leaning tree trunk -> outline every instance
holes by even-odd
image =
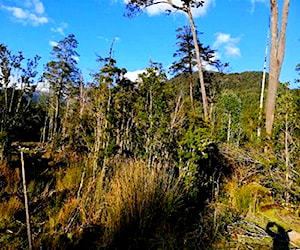
[[[281,22],[280,37],[278,27],[279,26],[278,19],[279,13],[277,0],[270,0],[271,12],[271,40],[270,63],[269,79],[268,88],[266,102],[266,130],[267,138],[270,139],[272,134],[272,129],[274,121],[274,117],[276,102],[276,98],[277,92],[280,73],[285,52],[286,36],[286,32],[287,22],[290,0],[284,0],[283,12]]]
[[[192,14],[190,8],[187,8],[187,12],[190,23],[195,48],[197,63],[198,69],[198,73],[200,84],[201,91],[202,97],[203,106],[204,118],[205,120],[209,120],[208,109],[208,104],[206,92],[205,87],[203,74],[202,67],[200,50],[197,37],[196,30]]]

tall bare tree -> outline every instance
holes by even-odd
[[[279,79],[282,65],[285,53],[286,37],[286,31],[290,0],[284,0],[283,5],[281,20],[279,23],[279,9],[277,0],[270,0],[271,16],[271,39],[270,62],[269,81],[268,86],[266,102],[266,130],[267,138],[270,138],[272,134],[272,129],[274,121],[274,117],[276,102],[276,98],[278,86]]]
[[[202,66],[200,50],[198,42],[197,34],[193,16],[192,11],[193,8],[198,8],[203,6],[205,2],[204,0],[182,0],[180,5],[176,4],[174,0],[128,0],[127,8],[129,11],[129,16],[142,10],[148,7],[159,4],[166,4],[175,10],[184,12],[188,17],[193,37],[198,69],[198,74],[199,78],[202,97],[204,117],[205,120],[209,120],[208,105],[207,96],[204,81]],[[171,13],[171,10],[167,11]]]

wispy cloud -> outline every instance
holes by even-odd
[[[241,56],[241,52],[239,47],[236,45],[239,43],[240,39],[239,37],[233,38],[230,34],[224,33],[217,33],[215,42],[213,44],[213,48],[218,50],[221,51],[223,50],[226,57],[239,57]],[[220,53],[219,56],[221,57]]]
[[[52,31],[56,33],[59,33],[60,35],[65,36],[65,29],[69,28],[68,27],[68,24],[66,23],[62,23],[57,27],[55,28],[51,28],[51,32]]]
[[[167,4],[161,3],[163,4],[155,4],[149,7],[145,10],[149,16],[152,16],[164,13],[168,10],[174,11],[175,9],[170,7],[170,5],[166,3]],[[205,15],[210,7],[215,5],[215,0],[206,0],[203,6],[198,8],[193,8],[192,11],[194,17],[197,17]],[[172,2],[173,4],[181,7],[183,1],[181,0],[172,0]],[[123,1],[126,5],[128,2],[128,0],[123,0]],[[160,0],[154,0],[154,4],[156,2],[162,1]]]
[[[251,9],[251,13],[254,13],[255,9],[256,2],[257,3],[263,3],[268,4],[266,3],[270,0],[251,0],[252,8]]]
[[[113,42],[118,41],[121,39],[117,36],[116,36],[113,38],[104,37],[99,35],[100,36],[95,37],[98,39],[102,40],[106,42]]]
[[[34,8],[35,12],[39,14],[44,14],[45,11],[44,6],[42,2],[38,0],[34,0],[32,1]]]
[[[225,55],[228,57],[240,57],[241,55],[241,53],[240,48],[239,48],[234,44],[227,44],[225,47]]]
[[[28,0],[26,1],[21,1],[15,2],[19,4],[15,6],[3,5],[5,4],[0,4],[0,9],[6,10],[10,13],[13,20],[21,23],[24,25],[29,25],[36,26],[48,23],[50,21],[49,20],[45,13],[45,9],[43,3],[39,0]]]

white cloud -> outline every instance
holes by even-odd
[[[52,41],[49,41],[50,46],[54,47],[58,45],[58,43],[54,41],[50,40]]]
[[[234,44],[230,43],[228,44],[224,47],[225,51],[225,55],[228,57],[240,57],[241,55],[240,49]]]
[[[59,33],[60,35],[65,36],[65,32],[64,31],[67,27],[68,29],[68,24],[66,23],[61,23],[60,26],[59,26],[55,28],[51,28],[51,32],[52,31],[56,33]]]
[[[58,27],[56,28],[52,28],[50,29],[54,32],[56,32],[64,36],[65,35],[64,31],[62,27]]]
[[[214,71],[217,69],[212,65],[211,65],[207,62],[206,61],[202,61],[202,67],[207,71]],[[194,71],[198,71],[198,67],[195,67]]]
[[[127,72],[125,75],[125,77],[132,81],[133,82],[135,82],[139,80],[139,75],[145,72],[145,70],[135,70],[137,71]]]
[[[0,5],[0,9],[1,8],[11,13],[12,16],[14,20],[21,23],[25,25],[31,25],[35,26],[44,24],[49,22],[48,18],[44,14],[45,11],[43,3],[39,0],[29,0],[24,2],[18,6],[12,6]]]
[[[38,82],[37,85],[36,90],[42,92],[49,92],[50,89],[50,85],[48,81],[46,80],[43,82]]]
[[[43,14],[45,10],[44,7],[43,3],[41,1],[37,0],[33,0],[32,4],[33,2],[35,12],[39,14]]]
[[[157,15],[163,13],[165,13],[166,10],[169,10],[174,11],[175,9],[171,7],[168,3],[162,3],[158,4],[155,4],[149,7],[144,11],[146,11],[148,15],[152,16]],[[210,6],[214,5],[215,4],[215,0],[206,0],[203,6],[198,8],[193,8],[192,11],[193,15],[195,18],[206,14]],[[182,7],[182,0],[172,0],[172,3],[177,6]],[[128,0],[123,0],[123,1],[126,5],[128,2]],[[154,4],[156,2],[162,1],[160,0],[154,0]]]
[[[240,40],[239,36],[235,38],[230,35],[231,34],[223,33],[217,33],[216,35],[217,37],[214,43],[213,44],[213,48],[219,50],[219,54],[218,55],[219,59],[221,56],[220,51],[224,51],[226,57],[239,57],[241,56],[241,52],[239,47],[237,45]]]
[[[212,46],[217,48],[222,45],[230,43],[233,44],[235,44],[239,42],[240,38],[232,38],[230,34],[222,33],[218,33],[216,34],[217,36],[216,40]]]
[[[3,6],[3,8],[12,13],[12,14],[15,18],[22,19],[27,18],[28,14],[27,12],[20,8],[16,7],[9,7]]]

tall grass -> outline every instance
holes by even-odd
[[[97,232],[89,232],[96,235],[93,240],[95,241],[93,246],[109,248],[149,244],[153,246],[167,243],[160,239],[167,239],[169,245],[178,240],[175,232],[175,226],[180,217],[187,191],[182,181],[183,175],[176,178],[160,165],[150,166],[145,162],[137,160],[123,161],[119,160],[110,162],[105,169],[99,166],[96,176],[92,171],[92,167],[87,160],[87,165],[78,164],[71,164],[70,168],[56,172],[56,188],[57,194],[66,192],[65,201],[56,203],[57,208],[52,207],[48,209],[48,220],[44,228],[45,235],[41,237],[48,241],[51,236],[54,241],[51,246],[60,245],[61,235],[67,236],[71,246],[90,244],[87,240],[86,230],[92,226],[96,228]]]
[[[105,167],[99,165],[95,167],[94,161],[90,159],[85,159],[79,162],[74,162],[51,169],[44,175],[45,179],[38,186],[36,181],[31,181],[29,186],[31,221],[34,248],[42,247],[47,249],[84,248],[94,249],[101,248],[158,248],[162,249],[169,248],[185,248],[185,240],[193,230],[192,223],[198,224],[197,218],[191,223],[191,217],[185,217],[188,210],[185,203],[188,199],[190,190],[185,181],[187,174],[182,170],[179,176],[174,177],[173,171],[161,164],[155,164],[151,165],[141,160],[113,158],[106,161]],[[17,211],[23,214],[23,205],[17,196],[12,196],[6,201],[0,202],[0,212],[2,229],[7,227]],[[5,187],[6,191],[10,193],[17,191],[20,180],[17,172],[2,165],[2,175],[10,184]],[[26,245],[26,237],[21,236],[26,227],[22,227],[22,231],[17,238],[15,234],[0,236],[0,240],[8,246],[13,238],[18,246]]]
[[[166,227],[166,224],[170,224],[171,220],[175,214],[179,212],[186,194],[184,186],[181,183],[180,178],[176,179],[165,171],[161,165],[149,167],[149,165],[141,161],[133,161],[119,167],[113,177],[108,184],[108,188],[106,192],[104,201],[107,205],[103,207],[101,218],[101,223],[106,227],[104,238],[109,244],[113,240],[118,241],[122,241],[126,238],[138,238],[149,237],[149,232],[154,232],[158,235],[152,235],[152,237],[158,237],[162,232],[158,229]]]
[[[13,168],[9,167],[7,163],[0,160],[0,243],[1,249],[21,249],[25,243],[21,239],[23,231],[25,228],[24,224],[23,224],[16,219],[16,214],[20,212],[24,207],[21,196],[18,192],[18,187],[20,183],[20,172],[18,168]],[[24,215],[25,218],[25,212]]]

